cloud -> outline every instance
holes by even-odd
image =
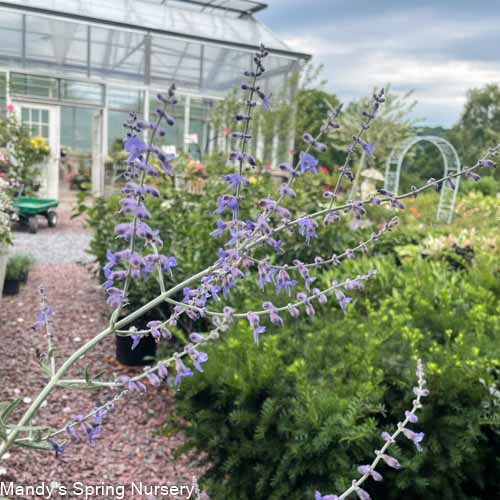
[[[420,117],[425,116],[427,124],[450,126],[457,120],[464,104],[467,90],[494,81],[500,82],[500,3],[480,0],[473,2],[462,0],[435,1],[421,0],[412,4],[408,1],[380,0],[270,0],[268,9],[259,17],[292,48],[311,53],[315,61],[324,65],[329,89],[345,100],[358,98],[368,93],[372,87],[391,83],[394,91],[403,93],[414,88],[416,99],[420,102],[414,113]]]

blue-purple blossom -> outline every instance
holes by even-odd
[[[305,237],[307,244],[312,237],[317,238],[316,229],[318,225],[316,221],[308,217],[304,217],[300,219],[296,223],[299,227],[299,233]]]
[[[355,486],[355,491],[360,500],[371,500],[371,496],[363,489],[357,486]]]
[[[164,380],[166,379],[168,375],[168,371],[167,368],[164,363],[160,361],[157,366],[158,374],[160,378]]]
[[[296,195],[296,194],[294,190],[290,187],[288,183],[285,182],[280,185],[279,190],[279,194],[282,196],[287,196],[295,199]]]
[[[315,500],[338,500],[338,496],[336,495],[327,495],[323,496],[319,491],[316,491],[315,494]]]
[[[263,309],[269,312],[270,320],[273,324],[283,325],[283,321],[279,315],[279,312],[277,308],[270,301],[267,301],[263,303]]]
[[[249,184],[249,180],[238,173],[232,173],[234,174],[223,175],[220,179],[229,183],[230,188],[235,190],[239,187],[243,185],[247,185]]]
[[[248,312],[247,314],[247,318],[249,323],[253,330],[253,335],[254,341],[258,346],[259,342],[259,335],[265,332],[266,331],[266,327],[260,325],[260,318],[256,313],[252,312]]]
[[[135,350],[138,346],[142,337],[140,336],[142,335],[132,335],[131,338],[132,339],[131,350]]]
[[[157,387],[161,385],[161,380],[159,376],[153,371],[152,372],[151,367],[147,366],[144,369],[144,370],[149,381],[152,385]]]
[[[157,320],[154,320],[147,323],[147,328],[150,329],[151,333],[155,340],[159,341],[162,337],[168,339],[172,339],[172,334],[166,327],[163,323]]]
[[[344,294],[341,290],[337,289],[335,289],[335,294],[341,308],[344,313],[346,312],[347,304],[351,303],[353,299],[349,297]]]
[[[60,445],[52,439],[48,439],[49,444],[51,445],[54,451],[56,460],[59,460],[62,454],[65,450],[66,446],[65,444],[61,445]]]
[[[380,453],[379,454],[380,458],[389,466],[395,469],[400,469],[401,465],[398,460],[391,456],[386,454]]]
[[[275,276],[276,294],[280,294],[283,289],[290,298],[291,295],[291,288],[297,284],[297,280],[291,279],[287,271],[281,268]]]
[[[185,351],[189,356],[192,361],[194,366],[199,372],[203,372],[203,368],[202,368],[201,364],[206,362],[208,360],[208,356],[205,352],[201,352],[196,349],[192,344],[188,344],[185,348]]]
[[[175,355],[175,363],[176,373],[175,382],[176,386],[180,386],[182,379],[182,378],[193,377],[193,371],[186,367],[181,358],[177,355],[176,357]]]
[[[369,465],[360,465],[358,468],[358,472],[363,475],[367,474],[372,477],[375,481],[382,481],[382,475],[379,473]]]
[[[316,174],[317,172],[317,167],[319,162],[314,156],[302,150],[299,154],[299,169],[302,174],[308,171],[311,171],[311,173]]]
[[[160,256],[161,268],[163,271],[168,272],[171,276],[172,274],[172,267],[175,267],[177,264],[176,258],[172,256],[169,257],[165,256]]]
[[[127,160],[127,162],[132,162],[134,161],[145,152],[147,148],[144,142],[139,138],[139,137],[136,136],[127,138],[124,142],[124,147],[125,151],[129,153]]]
[[[405,436],[414,443],[417,450],[417,451],[421,451],[422,449],[420,445],[420,441],[421,443],[425,436],[424,432],[416,433],[410,429],[402,428],[402,431]]]

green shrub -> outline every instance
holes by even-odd
[[[425,358],[431,395],[426,401],[418,427],[426,433],[424,451],[416,454],[412,444],[403,440],[393,451],[405,467],[400,472],[381,469],[386,479],[382,484],[370,484],[367,488],[378,499],[456,499],[493,498],[500,488],[498,405],[486,387],[498,382],[500,363],[498,292],[492,285],[491,272],[495,272],[498,282],[498,258],[480,254],[469,268],[457,272],[447,262],[418,258],[395,268],[392,256],[382,256],[372,260],[379,274],[357,298],[345,317],[336,306],[323,306],[316,317],[287,322],[281,331],[264,336],[260,349],[254,346],[246,323],[241,322],[228,339],[208,349],[209,357],[204,374],[185,382],[177,394],[179,415],[191,446],[204,451],[211,467],[205,477],[205,485],[213,498],[264,499],[293,499],[312,498],[315,488],[325,492],[341,492],[356,475],[355,466],[369,461],[373,450],[381,446],[380,431],[394,427],[411,402],[411,389],[414,384],[414,361],[418,355]],[[349,262],[336,271],[336,279],[368,269],[370,261]],[[239,305],[251,310],[262,298],[252,284],[245,296],[255,298]],[[325,272],[321,280],[330,281],[334,272]]]

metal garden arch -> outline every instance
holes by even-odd
[[[406,140],[392,150],[386,164],[385,181],[384,188],[398,195],[401,168],[406,155],[413,146],[421,142],[430,142],[438,149],[442,157],[444,166],[444,176],[461,171],[461,166],[460,159],[456,150],[450,143],[441,137],[433,136],[414,136]],[[455,186],[453,189],[446,181],[441,187],[441,191],[437,214],[437,222],[451,223],[453,212],[459,187],[459,181],[460,177],[454,178]]]

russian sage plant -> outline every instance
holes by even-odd
[[[455,177],[464,176],[477,181],[479,167],[492,168],[500,145],[491,149],[474,165],[399,195],[382,190],[366,199],[338,201],[344,183],[353,182],[352,157],[356,148],[371,156],[376,145],[366,142],[364,136],[385,100],[383,89],[374,94],[369,108],[362,112],[359,131],[347,148],[345,162],[333,190],[324,193],[316,211],[305,214],[294,213],[295,182],[298,177],[316,175],[319,166],[313,152],[326,150],[325,137],[340,127],[336,120],[342,111],[341,105],[326,116],[317,137],[304,133],[304,145],[296,165],[279,164],[286,180],[278,186],[276,196],[258,200],[259,215],[252,220],[241,220],[240,211],[250,185],[246,172],[255,168],[258,163],[249,150],[251,137],[249,125],[257,105],[269,110],[272,96],[265,93],[260,85],[268,52],[263,46],[253,56],[253,67],[245,72],[243,107],[235,118],[239,128],[231,134],[239,146],[229,154],[229,161],[234,163],[234,173],[222,176],[228,191],[217,199],[214,209],[220,216],[211,235],[223,242],[211,265],[170,288],[166,287],[165,275],[174,276],[178,256],[168,255],[168,242],[161,241],[159,231],[149,226],[148,198],[162,196],[154,184],[154,178],[161,175],[172,176],[172,155],[166,154],[157,144],[166,133],[164,127],[175,126],[172,110],[176,103],[174,85],[164,94],[158,95],[158,104],[153,121],[143,121],[134,113],[128,119],[124,148],[128,154],[125,186],[119,212],[129,216],[128,222],[116,224],[116,237],[124,242],[120,251],[108,251],[104,269],[107,300],[112,309],[108,326],[61,363],[57,360],[52,334],[52,311],[44,290],[40,289],[40,307],[33,331],[45,334],[47,342],[47,363],[44,368],[49,380],[17,423],[12,423],[10,418],[19,401],[3,403],[0,418],[0,457],[13,446],[25,446],[52,451],[57,459],[78,443],[93,444],[96,437],[103,432],[116,401],[165,383],[169,374],[174,376],[176,386],[181,386],[183,379],[201,371],[208,357],[203,348],[237,326],[238,321],[247,321],[252,329],[254,342],[258,344],[269,326],[282,326],[284,316],[315,315],[315,303],[323,304],[333,295],[343,311],[347,311],[351,298],[376,271],[367,269],[365,274],[352,277],[341,282],[334,281],[326,288],[315,287],[315,272],[322,267],[340,265],[344,259],[353,259],[382,237],[398,223],[397,217],[391,215],[385,223],[365,241],[336,255],[318,256],[311,262],[293,261],[286,265],[273,265],[272,254],[285,254],[279,234],[293,231],[309,245],[320,236],[321,226],[337,223],[343,216],[360,219],[366,215],[370,205],[386,204],[391,212],[404,209],[403,200],[446,182],[453,185]],[[135,376],[122,376],[106,381],[85,371],[82,379],[68,379],[64,377],[74,364],[106,337],[113,335],[130,336],[134,350],[144,336],[151,336],[158,341],[172,338],[171,329],[184,317],[210,320],[211,327],[207,333],[190,332],[188,344],[180,351],[164,359],[159,359]],[[416,367],[417,382],[412,406],[394,431],[382,433],[383,444],[371,463],[358,466],[360,477],[354,480],[351,487],[339,495],[315,493],[316,500],[343,499],[354,493],[362,500],[371,498],[361,486],[368,478],[378,481],[383,478],[376,468],[382,461],[391,468],[400,468],[399,462],[388,454],[388,449],[401,434],[413,442],[419,451],[424,434],[408,427],[418,422],[416,412],[421,406],[421,398],[429,395],[425,380],[423,363],[419,360]],[[58,387],[67,388],[106,388],[114,391],[113,396],[105,403],[83,415],[76,415],[56,429],[30,424],[45,399]],[[237,311],[230,306],[231,291],[246,277],[255,277],[261,289],[273,288],[277,296],[284,297],[283,305],[276,305],[266,299],[259,310]],[[135,311],[128,311],[129,292],[134,282],[155,276],[158,283],[158,296]],[[167,320],[151,320],[142,331],[129,325],[147,312],[165,302],[174,306]]]

